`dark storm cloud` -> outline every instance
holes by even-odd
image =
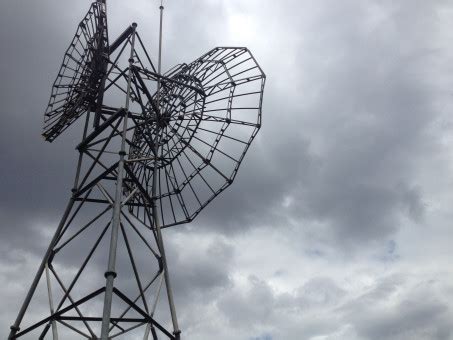
[[[166,238],[168,245],[167,253],[171,267],[170,271],[172,276],[174,291],[178,305],[186,306],[201,301],[208,303],[217,297],[220,292],[231,287],[232,283],[229,276],[233,266],[235,254],[232,246],[219,237],[210,237],[206,240],[204,234],[195,234],[183,243],[174,241],[176,235],[171,233]],[[182,308],[186,310],[187,306]]]
[[[296,60],[304,61],[299,68],[293,65],[291,77],[300,90],[290,97],[275,85],[284,74],[286,63],[262,65],[268,76],[263,115],[263,128],[232,188],[200,216],[200,223],[209,227],[216,225],[223,230],[236,230],[265,222],[280,225],[296,218],[327,222],[338,239],[349,242],[384,239],[397,230],[401,217],[406,216],[417,222],[422,220],[424,213],[423,192],[414,178],[414,166],[432,151],[432,144],[426,137],[426,132],[437,119],[436,94],[429,88],[433,75],[427,72],[426,66],[434,63],[434,57],[429,54],[413,55],[420,50],[432,50],[430,36],[436,33],[436,24],[432,8],[426,6],[427,19],[417,7],[412,14],[416,18],[423,16],[423,26],[418,25],[418,20],[408,20],[407,7],[382,4],[376,7],[385,14],[382,23],[369,26],[373,13],[369,8],[348,2],[346,6],[335,4],[311,23],[317,27],[317,34],[295,48]],[[304,23],[290,22],[294,31]],[[345,18],[328,26],[328,19]],[[419,47],[402,42],[416,40]],[[284,207],[285,198],[289,204]]]
[[[74,174],[75,156],[74,148],[75,144],[74,131],[70,131],[66,138],[48,146],[40,136],[44,112],[50,92],[50,87],[57,72],[59,63],[81,16],[80,5],[73,2],[69,4],[59,1],[19,2],[2,3],[0,37],[3,47],[1,51],[1,77],[9,80],[1,82],[2,110],[2,123],[0,127],[0,143],[1,181],[3,192],[0,199],[0,208],[2,214],[12,217],[2,227],[5,234],[9,228],[24,229],[32,217],[47,219],[65,208],[63,197],[69,198],[71,178]]]
[[[312,186],[305,188],[306,194],[299,194],[295,206],[305,205],[307,209],[302,211],[316,218],[329,220],[337,226],[340,236],[355,235],[360,238],[384,236],[395,229],[398,224],[398,215],[405,215],[417,219],[423,216],[422,196],[413,180],[413,166],[429,143],[425,137],[426,130],[435,119],[437,114],[434,107],[435,95],[427,89],[426,72],[422,66],[431,63],[429,57],[407,58],[414,51],[397,43],[421,34],[413,22],[406,23],[400,19],[403,9],[399,9],[385,21],[401,24],[403,29],[394,31],[395,40],[389,41],[385,38],[388,32],[380,26],[366,34],[349,22],[335,32],[328,32],[328,41],[334,43],[329,52],[342,51],[335,56],[331,66],[321,72],[322,79],[316,79],[323,97],[322,101],[311,107],[325,136],[314,136],[322,145],[322,164]],[[432,23],[422,27],[423,31],[436,29]],[[421,41],[425,46],[429,47],[431,41]],[[361,19],[355,16],[356,24],[360,24]]]
[[[317,160],[309,154],[309,143],[296,135],[290,135],[283,139],[273,138],[273,143],[266,142],[266,127],[264,127],[260,137],[251,148],[233,185],[207,209],[200,216],[196,222],[207,228],[215,228],[226,233],[244,231],[255,226],[274,223],[284,214],[282,203],[294,187],[294,181],[304,181],[314,169]],[[285,132],[284,127],[280,131]]]

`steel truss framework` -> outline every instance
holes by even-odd
[[[203,208],[232,183],[245,154],[261,125],[261,112],[265,75],[247,48],[217,47],[189,64],[180,64],[163,75],[154,65],[133,23],[110,45],[108,39],[105,0],[94,3],[80,24],[55,81],[45,119],[43,137],[51,142],[79,118],[85,115],[82,140],[77,147],[79,157],[71,198],[10,333],[9,339],[80,339],[106,339],[139,336],[145,339],[179,339],[180,333],[173,298],[161,229],[191,221]],[[105,264],[109,263],[104,276],[98,274]],[[160,298],[164,290],[168,304]],[[38,312],[29,312],[34,305]],[[41,318],[34,313],[49,316]]]

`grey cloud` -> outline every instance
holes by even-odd
[[[234,289],[224,294],[217,302],[221,312],[227,316],[232,327],[246,329],[250,332],[266,333],[276,339],[287,339],[299,336],[308,339],[323,335],[328,339],[336,339],[335,334],[342,334],[345,325],[349,325],[349,333],[355,334],[359,340],[390,339],[451,339],[453,329],[449,323],[451,313],[446,304],[438,299],[439,291],[433,283],[426,282],[414,286],[401,274],[382,279],[372,286],[369,292],[358,298],[354,297],[354,292],[342,289],[330,278],[313,278],[293,293],[278,294],[266,282],[255,277],[249,277],[250,291],[240,293]],[[280,328],[273,328],[277,323]]]
[[[184,304],[199,300],[207,302],[219,292],[227,288],[231,285],[231,281],[229,277],[235,255],[232,246],[227,243],[220,238],[214,237],[205,244],[205,242],[196,242],[196,233],[194,237],[189,239],[195,241],[195,244],[184,244],[172,242],[171,236],[166,237],[168,244],[168,251],[169,262],[171,266],[171,273],[174,284],[174,289],[177,295],[177,300]]]
[[[334,240],[348,247],[359,242],[384,241],[397,230],[404,215],[419,223],[423,219],[424,211],[423,189],[415,179],[414,165],[435,147],[426,137],[426,131],[436,119],[437,113],[434,105],[436,96],[428,87],[431,79],[427,78],[424,65],[433,63],[431,54],[411,58],[415,46],[399,42],[417,38],[421,49],[429,49],[433,46],[425,31],[435,32],[434,9],[430,7],[425,9],[430,14],[421,27],[415,27],[415,21],[409,21],[403,7],[381,4],[378,9],[384,13],[383,21],[397,25],[390,40],[386,26],[368,26],[373,13],[368,7],[348,2],[346,6],[333,6],[312,22],[317,25],[330,18],[344,17],[346,20],[318,28],[318,35],[306,38],[305,44],[298,49],[299,59],[314,64],[312,69],[295,68],[294,72],[301,75],[294,85],[302,89],[300,96],[289,98],[290,105],[284,99],[286,94],[271,84],[266,92],[269,99],[265,101],[263,129],[235,184],[244,190],[237,191],[233,189],[214,203],[199,219],[200,223],[209,227],[216,225],[225,230],[241,229],[245,225],[261,224],[265,221],[279,225],[287,223],[285,216],[329,223]],[[280,65],[265,65],[271,79],[276,76]],[[282,207],[285,197],[292,203],[288,208]],[[298,22],[289,22],[298,28]],[[415,8],[415,16],[421,15]],[[319,62],[326,59],[330,62]]]
[[[264,103],[263,128],[248,153],[234,184],[203,211],[191,226],[165,231],[177,305],[183,324],[195,338],[208,339],[197,334],[217,334],[226,329],[241,339],[337,339],[347,327],[359,340],[390,339],[452,339],[450,292],[433,292],[429,285],[417,292],[402,275],[377,282],[368,293],[356,298],[356,292],[340,286],[334,278],[308,278],[296,291],[277,293],[265,279],[256,276],[246,279],[249,290],[237,285],[232,277],[243,269],[234,267],[240,254],[236,246],[236,237],[246,237],[251,229],[265,226],[287,232],[286,225],[299,229],[292,244],[296,254],[287,271],[298,270],[300,240],[322,239],[331,258],[352,248],[358,257],[343,257],[330,265],[352,265],[368,251],[385,248],[389,268],[410,260],[400,253],[398,234],[403,223],[431,225],[426,202],[429,189],[417,175],[423,163],[430,172],[429,163],[442,152],[432,136],[442,132],[434,126],[441,113],[439,107],[449,107],[439,92],[441,78],[448,74],[449,53],[437,45],[440,40],[446,44],[448,28],[439,23],[440,8],[452,6],[446,1],[389,1],[263,2],[234,4],[192,1],[182,5],[170,2],[166,5],[164,69],[176,63],[189,61],[217,45],[223,45],[227,35],[229,11],[252,16],[260,30],[251,42],[229,36],[229,43],[241,42],[250,47],[268,76]],[[1,239],[0,244],[0,276],[6,288],[1,297],[6,306],[18,307],[52,230],[62,213],[69,194],[77,155],[73,148],[80,138],[80,126],[75,126],[53,144],[46,144],[39,138],[43,112],[62,54],[89,2],[45,0],[37,2],[5,1],[0,4],[1,75],[2,121],[0,132],[0,178],[3,193],[0,198]],[[156,52],[157,13],[154,5],[142,1],[132,5],[112,0],[110,9],[112,38],[134,19],[152,54]],[[2,330],[7,330],[18,308],[0,309]],[[82,255],[73,250],[61,259],[61,266],[75,264]],[[93,270],[101,278],[107,261],[102,256],[95,261]],[[175,242],[179,233],[195,233],[188,244]],[[147,256],[137,251],[138,262],[146,263]],[[313,245],[315,257],[325,254]],[[119,259],[119,269],[129,265]],[[391,303],[391,307],[378,305],[383,301]]]
[[[295,337],[302,337],[308,339],[316,335],[329,333],[339,327],[336,318],[332,316],[328,310],[339,305],[345,292],[336,285],[331,278],[313,278],[295,292],[282,294],[275,292],[267,282],[254,276],[249,276],[248,281],[249,287],[247,291],[241,291],[236,288],[225,293],[217,302],[218,308],[228,319],[230,325],[234,328],[240,328],[251,332],[268,334],[274,339],[287,339]],[[319,317],[318,311],[322,310],[330,316]]]
[[[417,339],[450,339],[453,333],[453,329],[448,321],[452,315],[444,301],[438,300],[439,293],[438,284],[434,281],[427,281],[419,283],[416,287],[409,287],[402,277],[388,277],[377,284],[372,291],[356,300],[352,300],[341,310],[345,318],[352,321],[359,334],[366,340],[372,340],[385,338],[398,339],[412,338]]]
[[[212,228],[227,233],[244,231],[249,228],[265,224],[276,223],[284,215],[282,203],[294,187],[294,181],[306,178],[316,165],[316,159],[310,155],[309,143],[301,137],[294,135],[289,135],[286,139],[272,138],[275,143],[269,144],[265,142],[267,137],[266,133],[269,129],[263,127],[262,135],[252,147],[233,185],[220,197],[215,200],[199,217],[196,223],[205,228]],[[280,131],[284,133],[285,129],[281,127]]]
[[[264,282],[256,277],[250,277],[249,281],[251,285],[251,289],[246,294],[241,296],[238,291],[233,291],[218,302],[219,307],[227,316],[232,327],[243,327],[246,325],[251,328],[261,325],[269,323],[275,311],[274,312],[275,305],[274,294],[269,286]]]
[[[322,306],[322,308],[338,305],[342,298],[346,295],[346,291],[337,285],[331,278],[319,277],[309,279],[296,293],[296,300],[301,309],[310,309]]]
[[[436,302],[429,302],[421,306],[410,301],[400,305],[397,311],[388,315],[378,315],[375,320],[369,320],[365,321],[363,326],[360,327],[360,333],[364,334],[369,339],[380,339],[384,338],[401,339],[413,338],[422,339],[434,339],[445,340],[451,338],[452,330],[444,314],[447,308],[442,303]]]
[[[0,129],[0,161],[5,165],[1,169],[1,181],[4,192],[0,200],[0,211],[14,217],[16,221],[3,224],[3,230],[22,224],[22,230],[30,220],[39,216],[45,219],[53,218],[64,209],[64,201],[68,198],[76,159],[74,150],[76,133],[73,129],[63,140],[47,146],[40,136],[43,114],[50,92],[50,87],[65,49],[80,17],[80,4],[48,1],[37,3],[30,3],[25,6],[20,2],[2,3],[0,36],[3,46],[1,53],[1,77],[9,80],[1,83],[2,109],[3,120]],[[47,13],[52,14],[53,20],[49,20],[45,15],[35,15]]]

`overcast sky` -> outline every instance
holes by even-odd
[[[202,212],[191,225],[164,231],[183,339],[294,340],[381,340],[453,340],[453,227],[453,115],[453,31],[451,27],[453,8],[452,1],[398,0],[300,0],[296,1],[240,0],[165,1],[163,69],[167,69],[176,63],[189,62],[216,46],[248,46],[267,75],[263,111],[263,126],[244,161],[234,184]],[[90,2],[63,0],[0,0],[0,82],[1,110],[0,139],[0,233],[0,337],[5,339],[67,201],[75,170],[77,141],[81,132],[72,130],[50,145],[40,137],[44,109],[63,53]],[[111,39],[134,21],[152,53],[157,52],[158,0],[110,1],[108,13]]]

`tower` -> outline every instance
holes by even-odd
[[[126,28],[122,34],[110,43],[108,32],[106,0],[95,1],[79,25],[56,78],[45,114],[43,136],[50,143],[72,125],[82,125],[82,140],[77,146],[78,158],[75,177],[70,199],[10,333],[9,339],[97,339],[142,337],[146,339],[180,339],[180,333],[166,256],[162,229],[192,221],[206,205],[231,184],[250,145],[261,125],[261,112],[265,75],[250,52],[245,48],[216,47],[191,63],[178,65],[165,73],[161,72],[162,21],[163,6],[160,6],[160,35],[157,69],[144,45],[135,23]],[[37,308],[31,313],[33,303]]]

